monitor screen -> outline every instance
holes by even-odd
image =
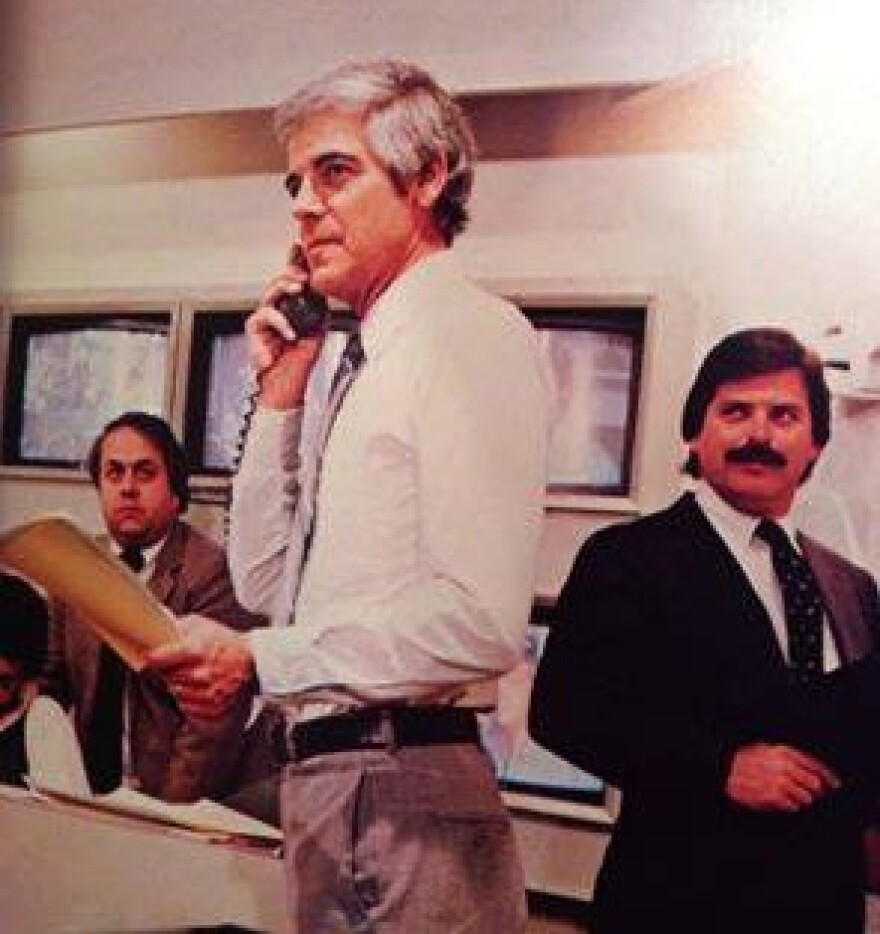
[[[582,493],[598,495],[626,495],[631,492],[632,460],[644,339],[645,308],[580,308],[574,307],[523,308],[536,327],[555,382],[555,398],[549,450],[548,491],[552,493]]]
[[[127,410],[138,409],[161,415],[165,411],[170,338],[171,313],[129,312],[122,310],[104,313],[13,313],[11,319],[3,430],[3,463],[9,465],[74,468],[81,466],[95,437],[108,421]]]
[[[253,388],[248,365],[244,329],[245,311],[235,312],[203,312],[194,316],[187,388],[187,400],[184,439],[190,469],[196,472],[213,474],[230,472],[237,455],[238,437]]]

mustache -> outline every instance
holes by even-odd
[[[750,442],[742,446],[729,450],[725,456],[726,462],[734,464],[746,464],[753,463],[765,466],[781,468],[787,466],[787,459],[780,453],[767,445],[755,442]]]

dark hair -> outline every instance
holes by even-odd
[[[468,219],[467,204],[471,193],[476,155],[476,145],[469,121],[457,103],[426,71],[411,63],[392,60],[346,63],[314,80],[278,106],[274,119],[275,133],[283,143],[315,114],[330,110],[341,110],[363,116],[371,150],[401,190],[418,178],[439,158],[444,159],[448,172],[447,182],[432,208],[434,223],[448,245],[465,228]]]
[[[688,443],[699,435],[708,409],[719,387],[731,381],[793,369],[799,370],[804,380],[810,408],[813,441],[822,448],[831,436],[831,416],[830,393],[825,379],[821,360],[815,352],[801,343],[789,332],[780,328],[763,327],[741,330],[728,335],[709,352],[699,369],[684,406],[681,422],[681,435]],[[692,451],[682,469],[696,478],[700,475],[698,460]]]
[[[160,450],[168,476],[171,490],[180,502],[180,511],[184,512],[189,503],[188,472],[185,453],[170,427],[162,418],[142,411],[128,411],[106,424],[92,445],[86,460],[87,469],[95,486],[99,486],[103,440],[113,431],[123,428],[132,429],[150,440]]]
[[[40,673],[46,661],[49,624],[49,613],[47,603],[30,583],[17,575],[0,571],[0,655],[12,662],[19,664],[25,677],[35,677]]]

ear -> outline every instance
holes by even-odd
[[[813,457],[806,466],[799,480],[800,485],[804,484],[812,475],[818,461],[824,449],[824,445],[820,445],[814,442],[813,447]]]
[[[430,210],[439,198],[445,187],[449,176],[447,162],[444,156],[439,156],[421,169],[414,188],[414,194],[418,204],[425,210]]]
[[[682,472],[689,475],[694,478],[700,478],[700,471],[699,458],[697,453],[691,444],[687,449],[687,455],[685,460],[681,467]]]

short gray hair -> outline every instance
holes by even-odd
[[[472,188],[476,146],[472,130],[461,108],[424,70],[412,64],[391,60],[345,64],[311,82],[278,106],[274,119],[275,133],[283,144],[314,115],[322,111],[339,110],[363,115],[370,149],[399,188],[403,189],[439,158],[444,159],[449,174],[446,185],[433,207],[434,220],[447,245],[466,226],[468,215],[466,207]]]

